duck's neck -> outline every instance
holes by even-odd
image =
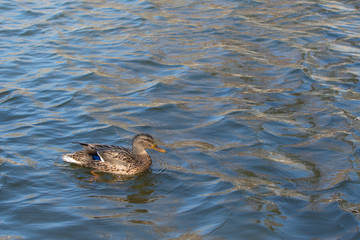
[[[140,149],[135,147],[135,149],[133,146],[133,151],[135,155],[143,156],[148,155],[148,154],[145,149]]]
[[[135,159],[139,160],[145,164],[149,166],[153,163],[152,162],[150,155],[147,153],[145,149],[141,149],[133,148],[133,152],[135,156]]]
[[[148,155],[148,154],[145,149],[145,148],[139,146],[135,144],[132,145],[132,150],[135,155]]]
[[[144,150],[144,153],[134,153],[135,155],[135,161],[137,166],[143,169],[147,169],[148,168],[152,165],[152,161],[151,158],[148,153]]]

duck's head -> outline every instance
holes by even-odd
[[[133,150],[135,153],[142,154],[146,154],[145,148],[146,149],[153,149],[160,152],[164,153],[167,152],[163,149],[157,146],[157,145],[154,141],[153,137],[151,135],[144,133],[139,133],[141,134],[137,134],[133,139],[132,144]]]

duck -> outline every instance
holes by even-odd
[[[132,140],[132,149],[120,146],[112,145],[94,144],[90,143],[74,142],[83,146],[83,150],[78,151],[74,153],[62,155],[62,159],[66,162],[76,164],[84,167],[93,168],[92,173],[95,175],[94,171],[104,172],[122,175],[134,175],[146,171],[152,165],[152,159],[145,149],[153,149],[162,153],[167,151],[158,146],[155,142],[153,137],[146,133],[141,133],[134,136]]]

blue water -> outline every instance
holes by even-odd
[[[359,239],[360,185],[360,84],[360,37],[360,6],[358,1],[333,0],[273,1],[187,0],[177,1],[15,1],[0,1],[0,185],[0,239],[271,239]],[[61,154],[81,150],[74,142],[88,142],[129,146],[134,135],[141,132],[152,134],[159,145],[167,150],[166,154],[149,150],[154,165],[146,173],[130,177],[102,173],[95,179],[90,169],[63,163]]]

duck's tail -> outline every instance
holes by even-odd
[[[70,154],[64,154],[63,156],[62,154],[62,159],[66,162],[77,164],[81,164],[81,162],[77,160],[76,160],[70,156],[72,155]]]

